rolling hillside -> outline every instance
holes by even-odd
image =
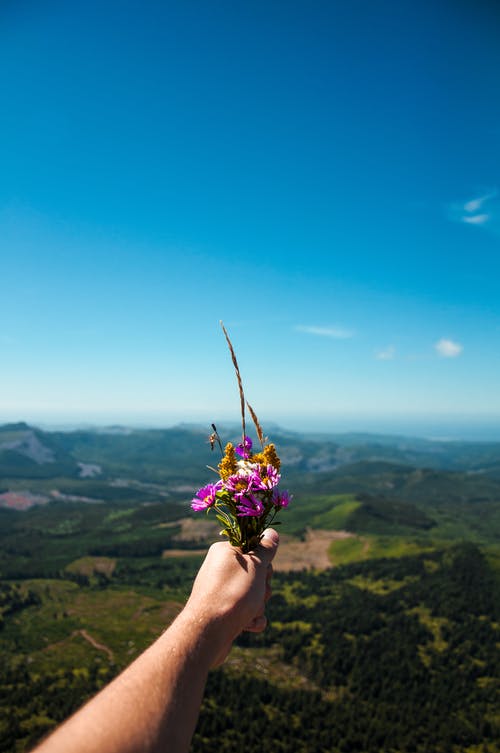
[[[261,751],[264,734],[274,729],[273,746],[286,753],[311,750],[311,733],[323,751],[336,739],[335,751],[499,753],[498,606],[500,595],[500,479],[497,474],[500,444],[429,443],[424,440],[362,436],[304,437],[277,430],[272,433],[283,461],[283,482],[295,496],[281,516],[281,542],[269,611],[270,627],[262,637],[242,636],[225,667],[212,675],[192,750]],[[23,752],[112,677],[158,635],[181,608],[207,546],[219,536],[216,522],[191,512],[189,502],[198,487],[206,482],[219,457],[210,451],[205,428],[184,426],[166,430],[139,431],[116,427],[103,431],[46,432],[20,423],[0,428],[0,753]],[[243,713],[239,698],[252,699],[253,712],[237,728],[233,721]],[[224,438],[238,439],[238,430],[218,428]]]

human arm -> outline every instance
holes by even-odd
[[[260,632],[266,627],[265,604],[270,595],[271,563],[278,545],[278,533],[268,529],[256,551],[245,555],[225,541],[212,545],[196,578],[186,606],[168,629],[120,675],[41,744],[33,753],[184,753],[188,750],[195,727],[209,670],[223,662],[238,634],[244,630]]]

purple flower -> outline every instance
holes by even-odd
[[[215,484],[209,484],[202,488],[198,491],[196,497],[192,499],[191,508],[195,511],[202,511],[207,509],[213,505],[216,498],[216,494],[222,487],[222,482],[220,481]]]
[[[261,500],[251,493],[247,493],[246,495],[238,495],[238,502],[237,511],[240,516],[249,517],[258,517],[262,515],[264,511],[264,506]]]
[[[264,490],[269,490],[274,488],[279,482],[281,476],[273,465],[267,464],[265,475],[263,477],[259,477],[257,487]]]
[[[243,442],[238,445],[235,449],[236,454],[237,454],[244,459],[248,459],[250,457],[252,446],[252,441],[249,436],[244,436]]]
[[[276,487],[273,491],[272,502],[276,507],[287,508],[293,496],[285,489],[282,493]]]
[[[252,478],[249,474],[238,473],[230,476],[226,479],[225,484],[225,488],[236,496],[246,492],[251,488],[252,484]]]

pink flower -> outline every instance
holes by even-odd
[[[265,490],[269,490],[275,487],[279,482],[281,476],[276,469],[272,465],[268,464],[266,468],[265,476],[259,478],[258,484],[258,488]]]
[[[236,496],[249,490],[253,484],[252,480],[253,474],[243,473],[238,473],[230,476],[225,480],[225,488]]]
[[[261,500],[251,493],[247,493],[246,495],[238,495],[238,500],[237,511],[240,516],[247,517],[258,517],[262,515],[264,511],[264,506]]]
[[[216,494],[222,487],[222,482],[220,481],[215,484],[209,484],[201,488],[197,493],[196,497],[192,499],[191,508],[195,511],[202,511],[207,509],[215,503]]]

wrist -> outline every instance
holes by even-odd
[[[195,661],[199,668],[207,671],[219,662],[218,659],[235,637],[231,634],[224,616],[215,614],[213,609],[205,609],[201,606],[192,604],[188,601],[185,607],[162,637],[167,643],[174,642],[177,648],[182,646],[186,657]]]

